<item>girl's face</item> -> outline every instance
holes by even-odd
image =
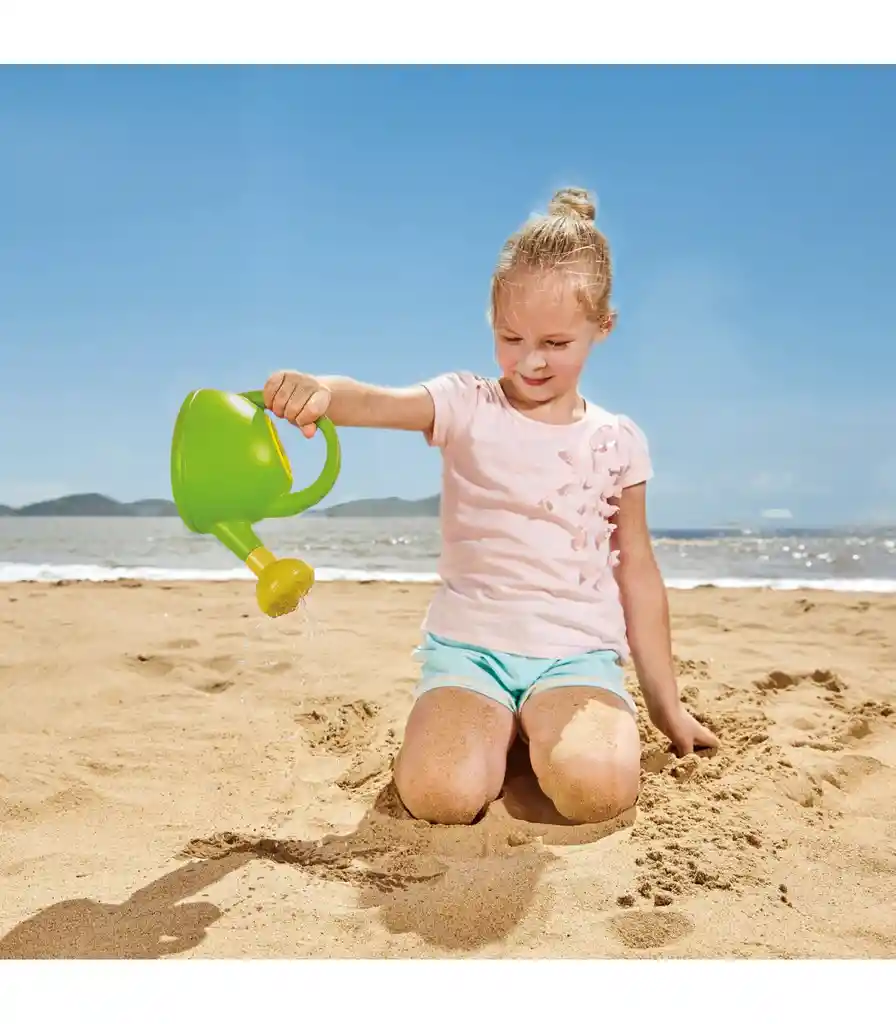
[[[494,325],[497,361],[504,377],[509,380],[521,398],[534,404],[541,404],[576,390],[581,373],[594,342],[606,336],[586,317],[565,273],[550,274],[520,273],[507,282],[501,292]]]

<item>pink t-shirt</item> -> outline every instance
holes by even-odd
[[[438,568],[442,580],[425,617],[422,629],[445,638],[503,652],[555,659],[598,649],[615,650],[622,659],[628,658],[625,623],[613,569],[619,557],[610,544],[615,506],[609,502],[627,487],[650,479],[652,471],[646,438],[632,421],[587,402],[583,419],[568,425],[546,424],[524,416],[509,403],[498,381],[463,372],[444,374],[424,384],[434,400],[435,418],[430,442],[443,453],[441,517],[442,547]]]

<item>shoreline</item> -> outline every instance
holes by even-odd
[[[21,585],[46,586],[170,585],[225,584],[232,585],[254,583],[255,578],[248,569],[224,570],[177,570],[134,567],[100,570],[94,574],[84,572],[96,567],[71,566],[69,575],[62,572],[65,567],[27,567],[5,579],[3,575],[4,567],[0,564],[0,590]],[[802,592],[852,594],[896,594],[896,577],[856,578],[822,578],[718,577],[714,578],[666,577],[664,581],[668,591],[689,591],[705,589],[791,593]],[[441,581],[437,573],[395,572],[375,572],[323,568],[316,570],[315,588],[337,584],[390,584],[408,586],[435,586]]]

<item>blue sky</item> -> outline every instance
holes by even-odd
[[[651,487],[651,518],[660,527],[755,521],[768,508],[787,508],[801,524],[896,520],[896,289],[891,280],[896,229],[896,71],[880,68],[4,68],[0,74],[0,501],[15,505],[72,491],[100,491],[122,499],[169,495],[168,462],[171,429],[181,400],[192,387],[254,388],[281,365],[401,385],[458,367],[492,373],[492,348],[485,313],[491,267],[503,239],[557,187],[570,183],[595,189],[615,258],[619,330],[592,358],[584,384],[589,398],[636,418],[650,439],[657,475]],[[439,456],[415,436],[344,429],[344,470],[332,500],[372,495],[422,496],[439,488]],[[321,448],[281,426],[299,483],[316,473]]]

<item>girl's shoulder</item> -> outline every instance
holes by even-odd
[[[483,410],[500,411],[503,400],[503,393],[497,380],[463,370],[443,373],[424,382],[423,386],[430,394],[434,407],[434,422],[430,443],[443,449],[450,441],[469,435],[473,423],[481,420]]]
[[[598,435],[604,434],[608,442],[615,446],[618,453],[624,486],[645,482],[653,476],[653,468],[648,440],[644,431],[633,418],[624,413],[610,411],[595,403],[588,401],[589,415]]]
[[[431,390],[437,390],[445,393],[474,395],[483,389],[493,389],[499,387],[497,379],[486,377],[467,370],[453,370],[444,372],[424,381],[424,386]]]
[[[618,428],[620,432],[636,440],[646,442],[646,436],[643,430],[633,418],[622,412],[610,410],[591,400],[586,398],[587,417],[590,422],[597,426]]]
[[[502,408],[506,401],[498,378],[489,377],[465,370],[457,370],[443,373],[425,382],[424,385],[437,401],[441,400],[445,404],[452,404],[456,411],[465,410],[469,412],[485,407]]]

